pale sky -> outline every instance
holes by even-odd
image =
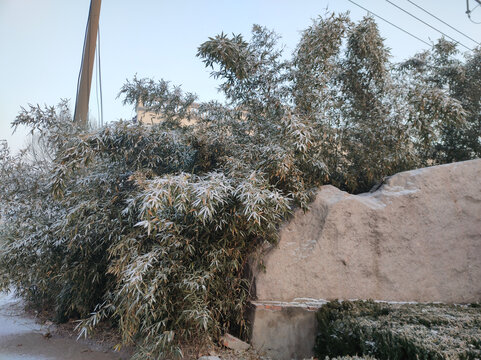
[[[202,101],[220,97],[216,89],[218,82],[209,78],[209,71],[195,55],[200,44],[220,32],[243,34],[248,40],[252,23],[266,26],[282,36],[281,42],[289,53],[294,49],[301,31],[311,24],[311,20],[324,13],[326,8],[336,12],[350,11],[352,19],[358,20],[367,13],[347,0],[328,1],[324,0],[245,0],[241,1],[227,0],[103,0],[100,18],[100,41],[104,116],[105,121],[133,118],[134,112],[131,107],[124,107],[116,96],[125,79],[130,79],[136,74],[140,77],[164,78],[188,91],[197,93]],[[7,139],[12,149],[17,151],[25,141],[25,131],[19,131],[13,136],[10,125],[22,106],[37,103],[51,105],[57,104],[61,98],[68,98],[73,111],[84,36],[90,0],[0,0],[0,139]],[[481,42],[481,26],[470,21],[466,15],[466,2],[462,0],[411,0],[467,35]],[[383,0],[354,0],[359,4],[430,43],[438,39],[441,35]],[[428,46],[376,18],[394,60],[401,61]],[[390,0],[398,5],[471,48],[476,44],[418,9],[407,0]],[[95,117],[97,113],[95,88],[91,93],[91,112]],[[472,19],[481,23],[481,6],[472,12]],[[476,5],[475,0],[469,0],[471,9]]]

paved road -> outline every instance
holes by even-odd
[[[11,294],[0,293],[0,360],[119,360],[120,356],[112,352],[104,352],[100,350],[93,349],[90,345],[75,341],[74,339],[58,337],[54,334],[51,338],[46,338],[42,335],[46,332],[46,328],[38,324],[32,319],[25,315],[21,302]]]

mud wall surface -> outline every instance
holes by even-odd
[[[308,212],[297,211],[292,219],[281,228],[279,244],[269,250],[263,259],[265,270],[256,273],[256,292],[258,300],[293,301],[300,298],[325,299],[373,299],[391,301],[450,302],[473,302],[481,300],[481,159],[431,167],[400,173],[388,178],[380,188],[374,192],[357,195],[351,195],[332,186],[322,186]]]

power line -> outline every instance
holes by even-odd
[[[100,124],[102,127],[104,123],[103,102],[102,79],[101,68],[101,62],[100,41],[100,27],[99,25],[98,32],[98,39],[97,43],[98,55],[98,67],[99,81],[100,101],[100,107],[101,115],[100,120]]]
[[[95,56],[96,54],[95,62],[96,60],[95,77],[95,87],[97,107],[97,127],[103,127],[103,108],[102,87],[101,72],[100,49],[100,26],[97,33],[97,42],[96,51]],[[98,100],[100,96],[100,101]]]
[[[462,32],[457,29],[441,19],[422,7],[418,5],[412,1],[410,0],[406,0],[410,3],[416,7],[420,9],[431,16],[444,24],[458,33],[462,35],[479,45],[481,45],[479,42]]]
[[[481,22],[476,22],[471,18],[471,14],[475,9],[481,5],[481,2],[477,0],[475,1],[478,3],[471,11],[469,8],[469,0],[466,0],[466,9],[467,7],[466,14],[467,14],[470,21],[475,24],[481,24]]]
[[[97,127],[99,127],[100,121],[100,109],[99,98],[98,79],[98,50],[96,47],[95,53],[97,65],[95,69],[95,88],[97,107]]]
[[[350,2],[359,7],[363,9],[369,13],[377,17],[382,20],[398,29],[414,38],[427,45],[431,47],[432,45],[424,40],[396,25],[380,16],[367,9],[362,6],[351,0],[347,0]]]
[[[475,22],[477,21],[472,20],[471,16],[468,12],[468,17],[471,22],[475,24],[479,24],[477,25],[481,24],[481,20],[480,22]]]
[[[389,0],[385,0],[389,3],[407,14],[426,25],[450,39],[464,47],[469,50],[472,51],[472,49],[468,47],[459,41],[451,37],[438,29],[426,22],[412,14],[399,6],[395,4]]]

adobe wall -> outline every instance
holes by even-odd
[[[292,301],[296,298],[335,299],[375,299],[393,301],[448,302],[473,302],[481,300],[481,159],[399,173],[387,179],[381,188],[375,192],[358,195],[351,195],[332,186],[322,186],[308,212],[297,211],[293,219],[281,229],[279,245],[264,256],[265,272],[259,272],[256,277],[257,299],[262,300]]]
[[[258,303],[273,301],[295,303],[302,299],[370,299],[388,301],[401,301],[467,303],[481,301],[481,159],[473,160],[399,173],[387,179],[380,189],[374,192],[357,195],[351,195],[332,186],[322,186],[308,212],[297,211],[292,219],[281,228],[279,244],[268,251],[262,259],[266,271],[258,271],[255,280]],[[258,317],[254,319],[253,334],[257,333],[262,321]],[[274,310],[270,327],[277,327],[275,318],[284,318]],[[256,339],[254,335],[253,342],[259,349],[259,341],[265,343],[268,339]]]

